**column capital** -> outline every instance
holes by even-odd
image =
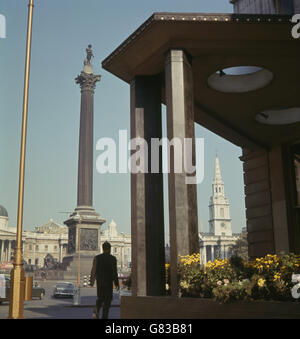
[[[75,79],[76,84],[79,84],[81,88],[82,91],[86,90],[89,91],[94,91],[97,82],[101,80],[101,76],[99,75],[89,74],[82,71],[80,75],[78,75]]]

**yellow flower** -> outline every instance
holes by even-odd
[[[274,276],[273,282],[274,281],[276,281],[280,279],[281,278],[281,274],[280,273],[276,273]]]
[[[188,289],[190,287],[189,283],[185,281],[181,281],[180,284],[181,287],[185,289]]]
[[[265,284],[266,280],[262,278],[261,277],[258,281],[258,283],[257,283],[259,287],[263,287]]]

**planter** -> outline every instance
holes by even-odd
[[[211,299],[189,298],[157,297],[129,297],[125,296],[121,298],[121,319],[275,319],[300,319],[300,302],[257,301],[246,302],[242,301],[226,304],[219,304]]]

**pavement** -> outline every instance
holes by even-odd
[[[73,305],[73,298],[52,298],[53,291],[56,281],[45,281],[43,282],[39,282],[39,285],[44,288],[46,293],[45,296],[42,300],[36,299],[24,302],[24,318],[27,319],[92,319],[93,308],[96,302],[96,287],[81,287],[81,292],[80,305]],[[114,292],[113,299],[109,314],[109,319],[120,319],[120,302],[118,293]],[[3,302],[0,306],[0,319],[7,319],[9,311],[9,302]],[[101,312],[100,310],[99,318],[101,318]]]

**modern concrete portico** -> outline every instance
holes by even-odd
[[[257,116],[265,111],[285,107],[300,107],[298,58],[300,53],[299,41],[292,38],[290,16],[280,15],[206,14],[202,13],[155,13],[106,59],[102,62],[103,68],[130,84],[131,88],[131,137],[144,137],[146,131],[146,139],[161,136],[161,114],[159,102],[167,105],[167,137],[194,138],[194,121],[243,149],[246,206],[249,252],[250,257],[282,252],[300,252],[299,204],[293,199],[296,188],[293,161],[293,146],[300,141],[300,123],[269,125],[257,121]],[[156,174],[156,179],[151,179],[152,174],[132,174],[131,189],[133,266],[133,296],[162,295],[164,281],[154,279],[154,268],[163,267],[164,260],[162,255],[152,255],[155,251],[163,247],[162,174]],[[186,185],[183,179],[187,175],[175,173],[171,170],[169,177],[169,199],[172,296],[177,296],[176,271],[178,256],[198,252],[198,238],[196,185]],[[238,66],[255,66],[261,69],[242,78],[247,84],[240,83],[241,92],[224,92],[211,88],[207,80],[216,73],[221,78],[236,81],[225,69]],[[267,79],[258,78],[263,72],[271,76]],[[249,90],[249,81],[260,85]],[[149,190],[146,186],[151,180],[156,180]],[[155,292],[149,293],[150,286],[156,285]],[[144,213],[151,210],[159,213]],[[147,88],[144,83],[152,83]],[[261,86],[261,80],[267,82]],[[267,115],[266,119],[273,118]]]

